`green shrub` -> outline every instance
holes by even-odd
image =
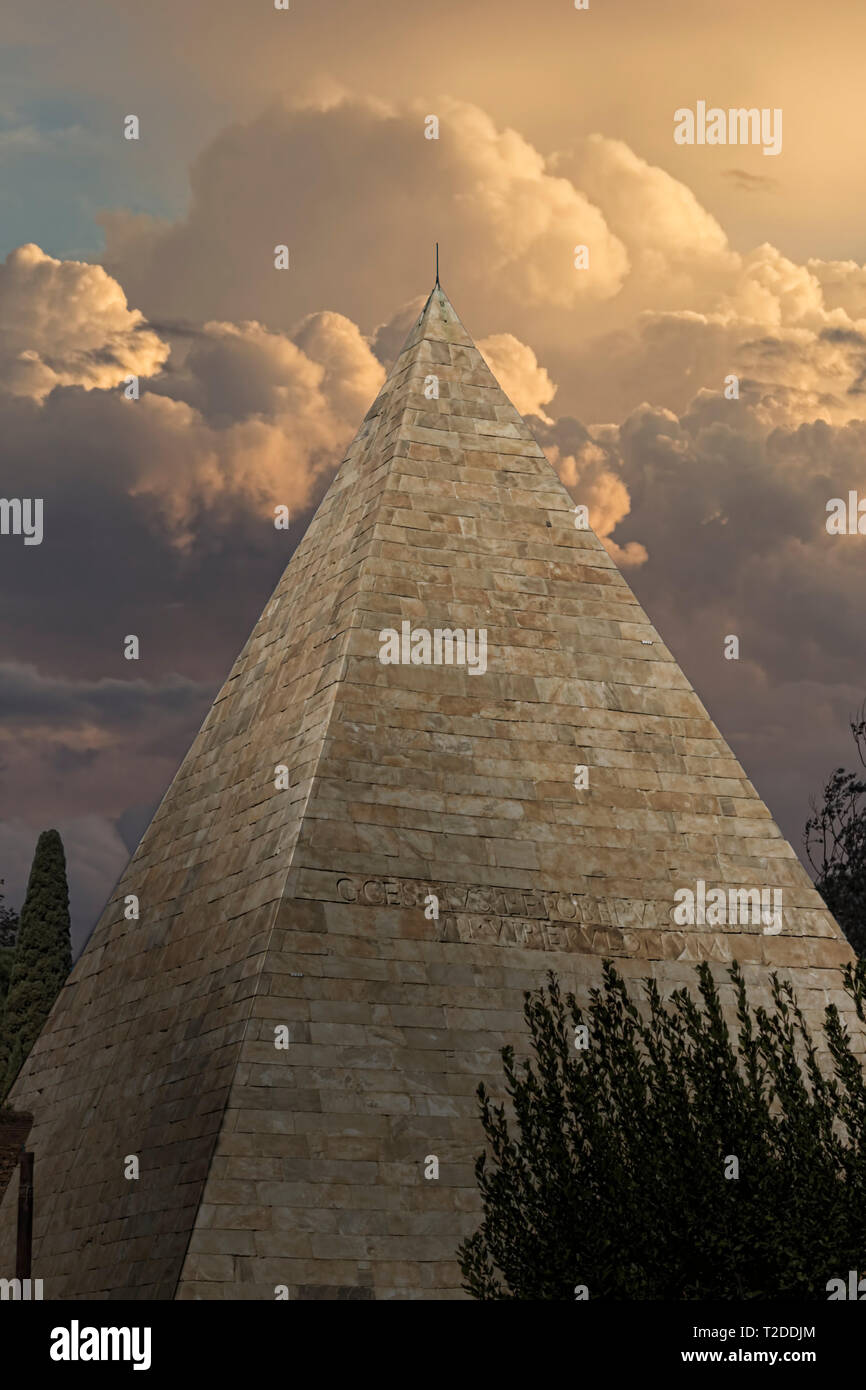
[[[866,1268],[866,1083],[835,1005],[825,1010],[824,1043],[829,1061],[823,1067],[791,989],[772,976],[773,1007],[750,1011],[739,966],[729,968],[737,999],[738,1037],[732,1042],[709,966],[697,967],[699,998],[681,989],[665,1005],[653,980],[644,982],[647,1006],[641,1012],[611,962],[604,963],[602,988],[593,990],[586,1015],[569,994],[564,1002],[552,973],[546,990],[525,995],[525,1016],[533,1056],[518,1064],[510,1047],[501,1052],[513,1117],[480,1086],[478,1091],[487,1149],[475,1165],[484,1219],[458,1253],[467,1292],[482,1299],[574,1299],[580,1285],[595,1299],[827,1299],[827,1280]],[[842,973],[860,1019],[864,1020],[866,961]],[[588,1046],[576,1048],[581,1025],[588,1029]]]

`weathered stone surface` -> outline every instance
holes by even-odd
[[[839,968],[852,954],[744,772],[597,537],[574,526],[573,503],[438,288],[431,298],[128,867],[14,1088],[12,1104],[33,1114],[37,1190],[34,1270],[49,1297],[272,1299],[283,1284],[293,1299],[441,1298],[460,1295],[455,1248],[477,1219],[472,1163],[481,1143],[473,1095],[479,1079],[500,1080],[499,1047],[522,1039],[522,996],[552,969],[583,996],[609,954],[629,979],[654,976],[665,996],[693,979],[694,961],[741,961],[757,1002],[767,1002],[770,968],[791,976],[810,1022],[839,994]],[[673,893],[702,879],[709,888],[781,888],[783,932],[767,936],[759,924],[676,924]],[[380,664],[379,631],[406,621],[423,628],[487,630],[487,668]],[[0,1209],[2,1263],[13,1258],[14,1192]],[[141,920],[124,919],[126,894],[140,896]],[[439,1157],[439,1180],[424,1180],[426,1156]],[[589,767],[589,788],[574,789],[575,765]],[[123,1177],[130,1154],[141,1163],[137,1181]],[[427,400],[424,383],[436,372],[440,398]],[[439,899],[438,919],[424,915],[429,892]],[[287,789],[275,788],[276,765],[288,768]],[[288,1029],[288,1049],[274,1047],[278,1029]]]

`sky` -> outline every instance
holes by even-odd
[[[263,0],[149,0],[148,6],[10,0],[3,15],[0,89],[0,489],[6,498],[44,498],[43,543],[0,535],[0,871],[9,903],[20,905],[38,831],[56,825],[67,848],[76,951],[80,948],[314,511],[432,283],[432,243],[440,241],[442,282],[463,321],[614,557],[797,851],[812,798],[835,768],[855,759],[848,724],[866,698],[863,535],[827,533],[828,500],[866,495],[866,231],[863,226],[866,138],[860,118],[866,10],[854,0],[816,10],[804,1],[668,0],[458,0],[427,4],[293,0],[285,11]],[[777,122],[781,151],[764,153],[769,143],[678,143],[676,112],[753,107]],[[291,508],[291,529],[274,530],[275,504]],[[289,271],[274,271],[274,246],[290,247]],[[126,635],[140,636],[140,660],[123,659]],[[739,636],[740,660],[724,659],[727,635]],[[140,399],[125,399],[127,377],[139,377]],[[588,267],[575,268],[575,246],[588,247]],[[133,114],[140,138],[124,138]]]

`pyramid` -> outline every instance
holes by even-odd
[[[574,504],[437,284],[68,980],[9,1100],[34,1116],[35,1190],[34,1271],[49,1298],[220,1299],[407,1298],[461,1297],[456,1247],[479,1219],[472,1163],[482,1144],[475,1091],[480,1078],[501,1089],[500,1046],[523,1041],[522,997],[552,970],[583,998],[609,956],[628,978],[656,977],[665,993],[694,981],[694,962],[707,959],[722,982],[732,957],[741,961],[753,1000],[767,1002],[769,970],[783,969],[813,1025],[831,998],[845,1008],[838,968],[853,955],[770,814],[600,541],[576,523]],[[782,890],[782,926],[677,924],[674,893],[695,884]],[[13,1260],[16,1183],[10,1184],[0,1214],[4,1269]]]

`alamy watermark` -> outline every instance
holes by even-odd
[[[42,543],[43,535],[43,499],[12,499],[0,498],[0,535],[24,536],[24,545],[38,545]]]
[[[690,108],[678,108],[674,114],[674,141],[681,145],[762,145],[764,155],[779,155],[782,148],[782,108],[732,108],[726,109],[707,106],[706,101],[697,101],[695,112]]]
[[[43,1299],[43,1279],[8,1279],[2,1278],[0,1282],[0,1301],[31,1301]]]
[[[850,490],[846,498],[830,498],[826,504],[827,517],[825,523],[826,530],[830,535],[849,534],[857,534],[866,535],[866,495],[862,499],[855,490]]]
[[[844,1279],[837,1277],[828,1281],[825,1287],[828,1294],[828,1301],[866,1301],[866,1277],[860,1278],[857,1270],[850,1270],[848,1274],[847,1288]]]
[[[697,880],[695,888],[681,888],[676,890],[674,896],[676,904],[672,918],[677,925],[703,926],[744,925],[762,925],[764,934],[775,935],[782,931],[782,890],[778,888],[708,888],[704,880]]]
[[[412,628],[409,620],[403,620],[399,633],[396,629],[384,629],[379,632],[379,660],[382,664],[443,665],[466,666],[469,674],[485,674],[487,667],[487,629],[440,629]]]
[[[53,1361],[120,1361],[131,1362],[134,1371],[147,1370],[151,1367],[151,1327],[129,1327],[81,1326],[77,1319],[73,1319],[68,1327],[60,1325],[52,1329],[49,1356]]]

